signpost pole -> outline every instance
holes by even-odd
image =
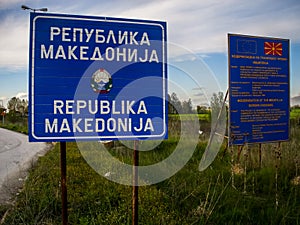
[[[135,140],[134,142],[134,146],[133,163],[133,184],[132,203],[132,224],[134,225],[138,225],[138,173],[139,157],[138,144],[139,144],[137,140]]]
[[[261,169],[262,165],[262,143],[259,143],[259,166]]]
[[[275,180],[276,193],[275,194],[275,201],[276,205],[275,207],[277,211],[279,203],[278,190],[278,174],[280,165],[281,153],[281,142],[278,142],[278,146],[276,147],[275,154],[276,160],[275,158],[276,162],[275,165],[276,169]]]
[[[63,225],[67,225],[68,224],[68,220],[67,203],[67,195],[66,176],[66,142],[60,142],[60,150],[61,158],[60,156],[61,174],[61,188],[62,194],[61,192],[62,206],[62,223]]]

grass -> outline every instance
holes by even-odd
[[[5,124],[1,124],[3,123],[1,121],[0,126],[2,128],[3,128],[18,132],[25,134],[28,134],[28,128],[27,124],[23,123],[15,123],[5,122]]]
[[[299,119],[300,117],[300,108],[293,108],[290,113],[290,117],[293,119]]]
[[[139,188],[139,224],[147,225],[154,224],[182,225],[203,224],[300,224],[300,186],[291,182],[299,173],[300,161],[299,152],[300,126],[293,124],[291,130],[291,141],[281,144],[281,156],[275,155],[278,150],[276,144],[263,144],[261,168],[258,159],[258,145],[250,145],[244,148],[239,163],[242,173],[232,173],[232,159],[234,159],[233,165],[237,165],[236,158],[237,147],[232,147],[225,152],[225,142],[215,161],[203,173],[197,170],[208,140],[199,141],[192,157],[186,165],[180,171],[170,178],[157,184]],[[132,187],[115,183],[97,174],[86,162],[76,144],[70,141],[67,145],[67,177],[69,224],[79,225],[102,224],[132,224],[131,215],[131,209]],[[33,167],[22,191],[18,196],[13,207],[5,206],[0,207],[0,215],[4,214],[6,209],[10,209],[3,224],[24,224],[28,225],[43,224],[61,224],[61,202],[59,152],[59,144],[39,159],[38,163]],[[150,165],[170,156],[178,142],[176,135],[164,141],[153,150],[148,152],[140,152],[140,165]],[[118,142],[109,149],[110,154],[122,162],[132,164],[132,151]],[[176,133],[176,128],[169,124],[172,133]],[[92,152],[98,149],[88,149]],[[276,172],[278,178],[276,183]]]
[[[195,114],[179,114],[181,115],[177,114],[169,114],[169,119],[172,118],[176,118],[177,120],[180,116],[182,120],[187,120],[189,119],[191,115],[197,115]],[[210,115],[208,113],[205,113],[201,114],[197,114],[198,117],[200,121],[209,121],[210,119]]]

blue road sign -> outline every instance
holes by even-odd
[[[111,139],[162,139],[167,138],[167,81],[166,40],[166,22],[99,17],[56,14],[30,13],[30,20],[29,103],[29,141],[65,141]]]
[[[228,50],[229,68],[229,123],[230,143],[240,145],[247,143],[257,143],[281,141],[285,141],[289,139],[289,40],[285,39],[229,34],[228,38],[229,52]]]

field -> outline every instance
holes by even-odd
[[[145,186],[139,188],[139,224],[157,224],[178,225],[207,224],[300,224],[300,179],[299,175],[300,159],[300,127],[296,116],[291,121],[291,126],[290,130],[291,138],[289,142],[281,143],[280,148],[277,143],[262,145],[262,159],[260,164],[259,157],[259,145],[248,145],[243,148],[239,162],[237,158],[237,147],[231,147],[227,149],[225,140],[216,160],[203,172],[198,171],[198,167],[207,143],[207,136],[204,138],[200,137],[191,158],[183,168],[173,176],[156,184]],[[67,179],[69,224],[80,225],[97,224],[132,224],[132,187],[115,183],[96,173],[86,162],[87,154],[84,159],[76,143],[69,142],[67,146]],[[61,224],[61,212],[59,147],[57,143],[52,150],[48,152],[46,156],[40,158],[38,162],[32,169],[23,189],[19,192],[13,205],[5,205],[0,207],[0,215],[6,217],[1,223],[6,225],[15,224]],[[170,135],[169,139],[164,141],[151,151],[140,152],[140,165],[150,165],[158,162],[168,157],[174,152],[179,141],[178,132],[178,118],[171,118],[169,125]],[[115,142],[113,146],[107,146],[108,152],[120,161],[128,164],[132,164],[132,150],[119,142]],[[92,157],[100,148],[101,143],[92,143],[86,153]],[[209,131],[207,121],[199,121],[205,132]],[[104,159],[94,159],[103,164],[108,162]],[[185,147],[189,146],[189,140],[185,140]],[[185,116],[184,121],[189,121],[189,117]]]
[[[290,114],[290,118],[293,119],[298,119],[299,121],[300,117],[300,108],[295,108],[291,110]]]

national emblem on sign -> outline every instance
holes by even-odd
[[[91,84],[91,86],[94,92],[102,94],[106,94],[107,93],[111,90],[112,86],[112,80],[111,75],[104,69],[102,68],[98,70],[92,75]]]
[[[281,56],[282,56],[282,43],[268,42],[264,42],[264,51],[266,55]]]

